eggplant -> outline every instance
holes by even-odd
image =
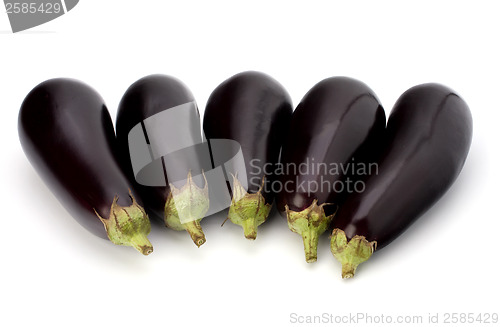
[[[137,196],[133,196],[133,188],[122,171],[116,154],[116,141],[112,120],[101,96],[93,89],[84,83],[71,79],[58,78],[46,81],[35,87],[27,96],[22,104],[19,115],[18,128],[21,144],[26,155],[34,168],[65,208],[81,225],[94,234],[103,238],[108,238],[115,244],[132,246],[145,255],[151,254],[153,248],[147,237],[151,228],[149,220]]]
[[[228,189],[231,195],[231,202],[227,218],[233,223],[242,226],[246,239],[255,239],[257,235],[257,227],[267,220],[275,195],[272,186],[276,179],[275,168],[278,163],[281,148],[286,136],[293,109],[290,96],[281,84],[269,76],[260,72],[248,71],[233,76],[223,82],[213,91],[208,100],[205,111],[203,125],[205,136],[210,144],[212,157],[214,162],[218,161],[214,142],[218,139],[226,139],[233,140],[239,143],[243,157],[243,165],[233,166],[227,177],[233,182],[228,184]]]
[[[388,120],[386,136],[378,163],[378,173],[367,176],[364,192],[351,194],[339,210],[334,221],[331,242],[331,250],[335,258],[342,263],[342,278],[353,277],[357,266],[368,259],[376,249],[382,249],[407,229],[410,225],[433,205],[450,187],[457,178],[464,164],[471,144],[473,127],[471,113],[466,103],[450,88],[437,84],[422,84],[407,90],[397,101]]]
[[[385,128],[385,113],[375,93],[364,83],[348,77],[331,77],[321,81],[311,88],[300,102],[293,114],[287,140],[283,148],[283,167],[282,190],[279,194],[277,202],[279,211],[286,217],[290,230],[302,236],[306,261],[313,262],[317,260],[317,248],[319,236],[327,230],[345,193],[355,191],[359,188],[358,184],[363,176],[354,177],[349,171],[363,169],[365,174],[371,169],[370,159],[376,152],[377,145],[383,137]]]
[[[176,230],[186,230],[198,247],[205,243],[206,239],[200,224],[209,207],[208,188],[201,164],[204,160],[210,162],[208,148],[206,152],[189,150],[202,142],[202,134],[199,114],[193,94],[182,82],[173,77],[165,75],[150,75],[138,80],[127,89],[120,102],[117,115],[116,126],[119,153],[126,172],[146,204],[146,209],[150,215],[163,221],[167,227]],[[189,154],[181,149],[188,149]]]

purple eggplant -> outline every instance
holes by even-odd
[[[388,120],[386,136],[378,163],[378,171],[366,179],[364,192],[351,194],[339,210],[334,221],[331,242],[331,250],[336,259],[342,263],[342,276],[347,279],[353,276],[358,265],[368,259],[375,249],[379,250],[387,245],[397,237],[434,204],[450,187],[457,178],[465,162],[472,141],[472,118],[468,106],[453,90],[438,84],[422,84],[414,87],[405,92],[397,101]]]
[[[132,246],[146,256],[154,250],[147,237],[151,229],[149,219],[140,203],[140,199],[133,195],[132,186],[122,171],[116,156],[116,141],[112,121],[103,100],[97,92],[88,86],[76,80],[59,78],[46,81],[35,87],[26,97],[20,110],[18,127],[21,144],[31,164],[68,212],[85,228],[96,235],[109,239],[115,244]]]
[[[208,151],[189,151],[202,141],[202,135],[199,114],[194,97],[187,87],[177,79],[166,75],[151,75],[140,79],[130,86],[122,97],[118,110],[116,125],[119,152],[127,174],[140,194],[150,215],[164,221],[167,227],[176,230],[186,230],[198,247],[205,243],[205,237],[199,221],[205,216],[209,206],[208,187],[204,176],[202,162],[210,160]],[[144,161],[147,165],[140,165]],[[204,153],[206,158],[202,158]]]
[[[228,186],[232,198],[228,215],[228,219],[235,224],[242,226],[246,239],[255,239],[257,235],[257,227],[267,219],[275,196],[272,185],[276,178],[274,172],[279,160],[280,151],[286,135],[293,110],[290,97],[282,85],[269,76],[259,72],[247,71],[233,76],[222,83],[213,91],[208,100],[203,121],[204,133],[211,145],[212,157],[216,157],[214,149],[214,143],[216,139],[230,139],[239,143],[243,157],[244,165],[235,168],[227,175],[232,175],[232,184]]]
[[[353,178],[353,171],[363,170],[359,175],[367,174],[372,167],[369,163],[377,145],[383,137],[385,126],[385,113],[374,92],[362,82],[346,77],[332,77],[319,82],[306,94],[294,112],[288,137],[283,149],[283,167],[282,190],[279,195],[277,203],[281,213],[286,216],[289,228],[303,237],[306,262],[314,262],[317,258],[317,247],[319,236],[326,231],[344,194],[360,188],[358,184],[361,178]]]

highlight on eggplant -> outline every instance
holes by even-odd
[[[153,248],[147,237],[151,229],[149,219],[131,185],[122,171],[116,153],[116,140],[111,118],[103,100],[97,92],[86,84],[72,79],[59,78],[46,81],[35,87],[27,96],[22,104],[19,115],[18,128],[21,144],[25,153],[33,167],[60,202],[80,224],[95,235],[111,240],[114,244],[132,246],[146,256],[153,252]]]
[[[267,220],[276,193],[272,189],[272,184],[278,177],[273,173],[279,160],[280,151],[286,136],[293,109],[290,97],[282,85],[268,75],[253,71],[247,71],[235,75],[224,81],[213,91],[208,100],[204,116],[203,127],[205,135],[211,147],[211,154],[214,162],[220,161],[214,148],[215,141],[224,139],[236,141],[241,146],[244,162],[230,167],[225,163],[227,177],[231,179],[228,188],[231,195],[231,203],[229,208],[228,219],[233,223],[241,226],[247,239],[254,240],[257,236],[257,227]]]
[[[353,277],[358,265],[369,259],[374,251],[382,249],[405,231],[408,227],[437,202],[456,180],[463,167],[471,144],[473,127],[471,113],[467,105],[459,95],[448,87],[437,84],[423,84],[408,89],[397,101],[388,120],[386,136],[378,163],[378,173],[368,176],[365,182],[366,187],[363,193],[351,194],[340,208],[334,221],[331,242],[331,250],[334,256],[342,265],[342,278]]]
[[[352,167],[361,167],[368,171],[373,168],[371,164],[376,153],[377,146],[383,137],[385,126],[385,113],[374,92],[364,83],[348,77],[331,77],[321,81],[310,89],[294,111],[288,136],[283,148],[283,167],[282,190],[279,194],[277,202],[279,211],[286,217],[290,230],[302,236],[307,263],[317,261],[317,249],[319,237],[328,229],[338,207],[348,193],[358,191],[358,185],[363,177],[350,172]]]
[[[189,89],[178,79],[165,75],[150,75],[138,80],[127,89],[120,102],[117,115],[116,126],[119,153],[127,174],[144,201],[149,214],[162,220],[167,227],[176,230],[186,230],[198,248],[206,241],[200,222],[209,209],[209,190],[204,171],[211,168],[208,147],[204,148],[198,145],[202,144],[202,134],[198,110],[194,97]]]

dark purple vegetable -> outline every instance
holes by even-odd
[[[228,139],[236,141],[240,144],[245,166],[233,167],[232,176],[232,187],[228,186],[232,196],[228,217],[233,223],[243,227],[245,237],[249,239],[255,239],[257,235],[257,227],[267,219],[275,194],[272,188],[272,184],[276,177],[274,171],[278,162],[281,147],[287,132],[292,113],[291,100],[286,90],[275,80],[269,76],[259,72],[250,71],[237,74],[226,80],[213,91],[208,101],[205,112],[203,125],[205,135],[212,147],[212,156],[216,157],[213,147],[215,139]]]
[[[470,147],[472,136],[472,118],[468,106],[453,90],[438,84],[423,84],[409,89],[397,101],[388,120],[387,133],[378,167],[378,174],[373,174],[366,179],[364,192],[350,195],[337,214],[335,219],[331,242],[332,253],[342,264],[342,277],[348,278],[353,276],[358,265],[368,259],[376,248],[381,249],[397,237],[428,209],[444,194],[457,178],[463,166]]]
[[[132,195],[132,187],[121,170],[116,155],[116,141],[112,122],[103,100],[96,91],[79,81],[61,78],[49,80],[40,84],[31,91],[25,99],[20,110],[18,127],[21,144],[32,165],[61,203],[78,222],[92,233],[104,238],[108,237],[115,244],[132,246],[145,255],[149,254],[154,250],[147,238],[150,231],[150,222],[138,199]]]
[[[202,163],[207,160],[210,164],[208,148],[206,152],[188,150],[197,144],[202,143],[202,137],[199,114],[193,95],[185,85],[177,79],[166,75],[151,75],[138,80],[128,88],[120,102],[117,117],[116,127],[119,150],[126,172],[144,201],[149,214],[164,221],[167,227],[177,230],[186,230],[196,245],[200,246],[205,243],[205,236],[200,225],[200,221],[208,210],[209,203],[207,182],[199,177],[204,176]],[[198,187],[195,180],[205,184],[203,188]],[[173,184],[180,182],[179,189]],[[141,162],[148,163],[143,167]]]
[[[314,86],[304,97],[294,112],[288,137],[283,149],[284,175],[282,181],[283,189],[278,198],[278,208],[282,214],[286,214],[289,227],[292,231],[301,235],[303,239],[306,261],[313,262],[317,260],[317,246],[319,236],[326,231],[333,217],[337,206],[346,192],[352,192],[361,187],[353,176],[367,174],[372,167],[369,162],[373,149],[383,136],[385,125],[385,116],[384,111],[373,91],[363,83],[347,77],[335,77],[325,79]]]

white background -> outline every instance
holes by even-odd
[[[492,1],[283,1],[112,1],[82,0],[72,11],[58,19],[25,32],[12,35],[6,13],[0,12],[0,38],[1,182],[0,326],[120,325],[125,326],[288,326],[291,312],[303,315],[365,313],[373,315],[423,315],[425,323],[429,314],[498,312],[500,218],[498,212],[499,151],[500,33],[499,7]],[[121,95],[133,81],[152,73],[170,74],[183,80],[195,94],[202,113],[210,92],[225,78],[248,69],[264,71],[277,79],[289,90],[295,106],[308,89],[323,78],[342,74],[362,80],[375,90],[388,113],[402,91],[423,82],[440,82],[453,88],[469,103],[474,119],[474,141],[462,175],[442,200],[398,239],[360,267],[354,280],[341,280],[339,265],[330,253],[327,234],[321,239],[317,263],[306,264],[300,237],[288,230],[286,221],[276,214],[260,228],[256,242],[245,240],[240,227],[228,223],[221,227],[223,216],[202,222],[208,242],[198,250],[187,234],[167,230],[156,224],[150,236],[156,251],[146,258],[131,248],[115,246],[88,233],[71,218],[37,176],[21,150],[17,134],[17,113],[24,97],[36,84],[53,77],[74,77],[94,86],[106,100],[113,118]]]

